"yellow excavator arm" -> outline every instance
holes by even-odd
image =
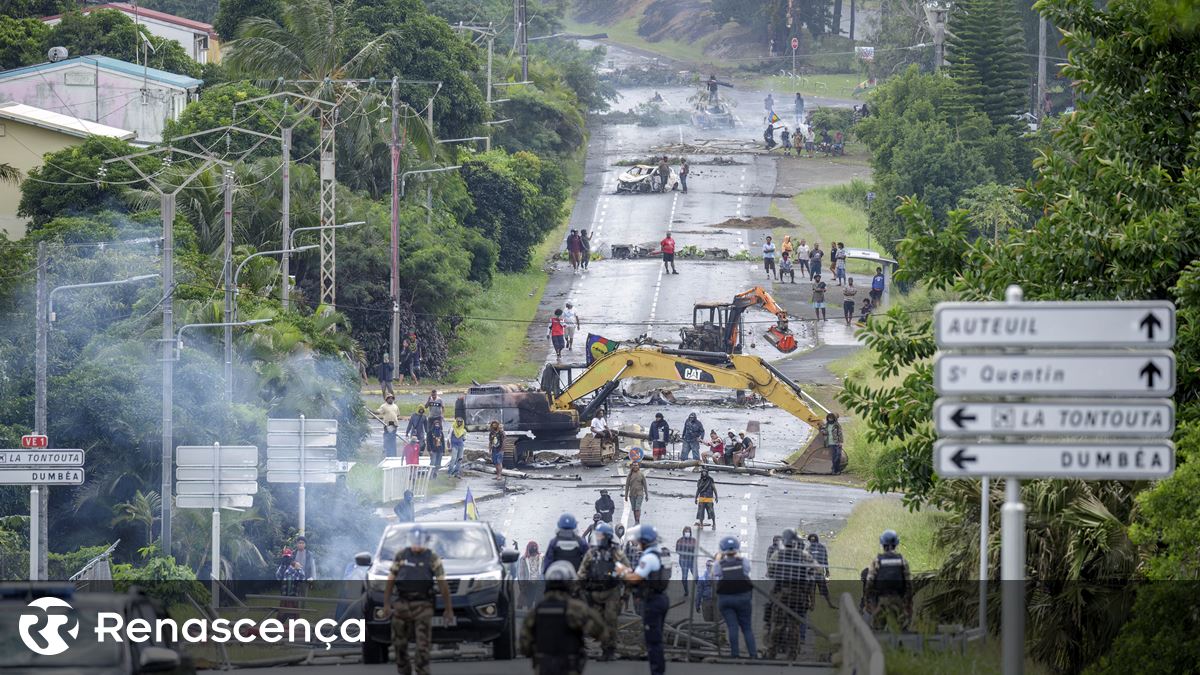
[[[607,385],[628,379],[658,379],[727,389],[752,391],[815,428],[824,422],[827,409],[767,362],[758,356],[685,351],[640,345],[616,350],[598,359],[553,400],[553,407],[560,410],[573,409],[576,401]]]

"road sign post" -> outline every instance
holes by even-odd
[[[306,530],[306,484],[311,483],[334,483],[338,466],[336,455],[337,431],[337,419],[308,419],[303,414],[297,419],[268,419],[267,482],[285,482],[298,484],[298,531],[302,536]]]
[[[982,478],[980,548],[980,626],[986,628],[987,535],[990,477],[1005,478],[1005,500],[1001,509],[1002,653],[1004,675],[1018,675],[1023,671],[1025,615],[1025,508],[1020,495],[1020,479],[1069,478],[1088,480],[1147,480],[1167,477],[1174,472],[1174,447],[1169,441],[1175,426],[1174,392],[1177,360],[1169,349],[1175,342],[1176,320],[1174,304],[1162,301],[1110,302],[1024,302],[1020,286],[1009,286],[1005,302],[940,303],[934,311],[934,335],[940,350],[934,361],[934,385],[939,398],[934,405],[935,428],[942,439],[934,447],[935,471],[944,478]]]
[[[796,60],[797,52],[799,45],[799,41],[797,37],[793,37],[791,40],[792,60],[792,72],[794,77],[797,72]]]

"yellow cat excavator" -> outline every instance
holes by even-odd
[[[759,306],[777,316],[777,322],[764,333],[764,338],[783,353],[793,352],[798,346],[795,337],[788,327],[788,314],[764,288],[757,286],[735,296],[731,302],[707,302],[694,305],[692,326],[680,329],[680,349],[700,351],[717,351],[733,354],[742,352],[743,312],[752,307]]]
[[[765,360],[756,356],[666,348],[646,345],[631,345],[614,350],[588,365],[547,364],[543,370],[539,391],[512,385],[474,386],[455,402],[455,416],[463,417],[471,431],[485,431],[492,420],[500,420],[506,432],[505,463],[508,467],[527,462],[534,452],[549,450],[559,452],[577,450],[584,466],[599,466],[616,458],[616,447],[601,443],[589,433],[582,438],[577,437],[582,426],[589,423],[624,379],[654,379],[753,392],[815,428],[823,423],[828,410]],[[831,460],[820,434],[816,434],[797,464],[813,472],[826,472]]]

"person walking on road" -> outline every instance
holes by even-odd
[[[826,415],[825,422],[819,430],[824,436],[826,445],[829,449],[833,474],[839,474],[843,471],[845,463],[843,448],[844,440],[842,428],[835,413],[831,412]]]
[[[426,447],[426,443],[429,429],[429,425],[425,407],[420,404],[417,409],[409,419],[405,434],[410,438],[415,437],[420,445],[420,450],[424,451]]]
[[[377,375],[381,389],[381,396],[385,396],[390,393],[394,394],[393,380],[394,376],[394,368],[389,355],[384,353],[382,363],[378,366]]]
[[[893,625],[904,631],[911,620],[912,610],[912,590],[911,573],[908,563],[898,551],[899,537],[894,530],[885,530],[880,537],[882,552],[874,558],[867,570],[866,585],[866,611],[872,618],[873,627],[878,631]]]
[[[591,237],[586,229],[582,229],[580,232],[581,254],[581,260],[580,265],[583,270],[587,270],[590,259],[591,247]]]
[[[774,108],[774,99],[772,93],[768,93],[764,100],[764,106],[768,119],[774,114],[773,106]]]
[[[566,345],[565,333],[566,333],[565,323],[563,319],[563,311],[560,307],[554,310],[554,315],[551,319],[547,329],[547,337],[551,340],[557,361],[561,362],[561,354]]]
[[[451,457],[447,469],[448,474],[457,478],[462,478],[462,462],[465,446],[465,440],[467,432],[465,425],[465,420],[460,417],[456,417],[450,433],[450,443]]]
[[[576,533],[577,521],[573,515],[564,512],[557,521],[557,530],[555,535],[548,544],[543,562],[542,573],[546,572],[550,565],[558,561],[565,561],[571,564],[573,570],[578,570],[588,549],[588,543]]]
[[[690,458],[700,461],[700,456],[699,447],[703,438],[705,430],[702,423],[699,421],[696,412],[692,412],[685,421],[682,431],[682,447],[681,460],[686,461]]]
[[[817,567],[813,576],[817,588],[830,608],[836,608],[830,597],[827,580],[830,575],[828,552],[826,545],[820,542],[818,533],[812,532],[807,535],[807,550],[814,560]]]
[[[635,524],[640,524],[642,506],[648,497],[648,485],[645,476],[640,470],[640,463],[634,461],[630,467],[630,471],[626,479],[625,492],[633,514]]]
[[[772,237],[768,235],[762,247],[763,266],[768,278],[777,278],[775,258],[776,247],[773,242]]]
[[[697,546],[697,540],[693,536],[691,527],[685,526],[682,531],[682,535],[676,542],[676,552],[679,557],[679,564],[681,572],[683,589],[685,597],[689,594],[688,579],[690,575],[698,581],[698,576],[696,572],[695,557]]]
[[[656,413],[655,420],[649,425],[649,435],[652,446],[652,455],[655,460],[660,460],[665,456],[667,449],[667,445],[670,440],[671,431],[669,426],[662,413]]]
[[[844,285],[847,281],[846,263],[847,257],[844,242],[840,242],[834,259],[835,265],[835,277],[839,285]]]
[[[524,553],[518,561],[516,577],[519,583],[518,607],[524,609],[533,607],[542,598],[542,562],[543,558],[536,541],[529,540]]]
[[[705,525],[705,514],[711,521],[711,525],[715,531],[715,504],[719,499],[714,481],[709,472],[707,467],[701,466],[700,476],[697,483],[695,502],[697,506],[696,526],[702,529]]]
[[[607,624],[599,614],[570,594],[575,571],[560,562],[546,572],[546,595],[524,619],[520,644],[521,652],[532,659],[534,675],[582,675],[586,662],[585,634],[604,642],[614,639],[616,623]]]
[[[616,508],[614,502],[606,489],[601,489],[599,498],[594,504],[596,512],[600,517],[603,522],[612,524]]]
[[[431,471],[430,478],[435,480],[440,469],[442,460],[446,449],[446,441],[441,417],[430,420],[427,442],[427,447],[429,451]]]
[[[573,303],[565,303],[565,309],[562,316],[564,326],[565,348],[570,352],[573,348],[574,338],[576,334],[577,330],[581,328],[580,320],[573,308]]]
[[[749,659],[757,658],[757,651],[753,628],[753,589],[749,560],[740,556],[740,543],[736,537],[728,536],[721,540],[719,546],[721,552],[714,566],[714,577],[718,602],[718,608],[726,624],[730,643],[731,657],[735,659],[740,658],[739,643],[739,628],[747,647]]]
[[[858,291],[853,282],[853,278],[849,278],[842,289],[843,299],[843,311],[845,323],[848,327],[853,320],[855,305],[855,297]]]
[[[415,507],[413,494],[411,490],[405,490],[403,494],[403,498],[393,507],[393,511],[396,516],[399,523],[415,522]]]
[[[579,273],[581,263],[582,243],[580,236],[577,230],[571,229],[566,241],[566,246],[569,256],[569,260],[575,274]]]
[[[686,195],[688,191],[687,181],[690,171],[690,167],[687,159],[685,157],[682,161],[679,176],[681,188],[681,192]]]
[[[419,374],[420,366],[420,354],[419,347],[414,336],[410,336],[402,341],[399,368],[399,383],[402,387],[405,383],[405,375],[411,377],[415,385],[420,386]]]
[[[674,255],[675,257],[676,243],[672,236],[670,230],[660,242],[660,248],[664,265],[664,273],[679,274],[675,268]]]
[[[385,402],[378,407],[375,412],[386,428],[387,425],[398,426],[399,416],[399,408],[395,403],[395,398],[394,394],[390,393],[385,396]]]
[[[666,666],[663,640],[664,626],[670,602],[666,593],[672,573],[670,555],[658,542],[658,536],[654,527],[648,524],[638,528],[637,543],[640,549],[640,555],[635,570],[620,565],[617,572],[628,583],[638,588],[641,592],[643,628],[648,661],[651,675],[664,675]]]
[[[393,644],[396,655],[397,672],[401,675],[429,675],[432,643],[432,625],[435,589],[440,592],[444,607],[443,614],[446,625],[454,625],[454,615],[450,590],[445,577],[442,561],[436,553],[426,547],[425,533],[420,526],[413,526],[408,532],[408,546],[398,551],[392,564],[386,583],[382,610],[384,615],[391,617]],[[414,647],[413,659],[409,655],[409,645]]]
[[[825,296],[827,288],[826,283],[821,280],[821,276],[819,273],[814,275],[813,280],[813,286],[811,300],[815,315],[815,320],[827,320],[826,313],[826,300]]]
[[[428,419],[431,424],[435,420],[444,420],[444,401],[440,396],[438,390],[432,389],[425,403]]]
[[[772,604],[773,614],[771,622],[768,657],[773,658],[781,652],[787,660],[794,661],[807,638],[807,617],[813,606],[813,578],[816,571],[816,565],[812,556],[803,548],[803,543],[793,529],[783,531],[781,545],[768,559],[769,574],[774,580],[772,591]]]
[[[491,461],[495,468],[496,472],[494,480],[502,481],[503,477],[502,473],[504,457],[504,448],[506,437],[505,433],[499,421],[494,420],[490,423],[488,444]]]
[[[581,582],[588,605],[602,616],[605,624],[615,628],[618,624],[622,593],[621,583],[616,571],[619,565],[628,567],[629,563],[620,547],[616,545],[614,530],[610,524],[602,522],[595,529],[596,545],[588,549],[578,569],[578,578]],[[609,661],[616,657],[616,630],[612,634],[601,641],[602,651],[602,660]]]

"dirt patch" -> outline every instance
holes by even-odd
[[[651,42],[656,42],[666,39],[694,42],[718,30],[720,27],[713,18],[708,2],[697,0],[655,0],[646,7],[638,26],[638,34]]]
[[[738,218],[731,218],[723,222],[711,225],[708,227],[723,228],[752,229],[774,230],[775,229],[793,229],[797,226],[791,222],[785,219],[772,216],[757,216],[746,219]]]

